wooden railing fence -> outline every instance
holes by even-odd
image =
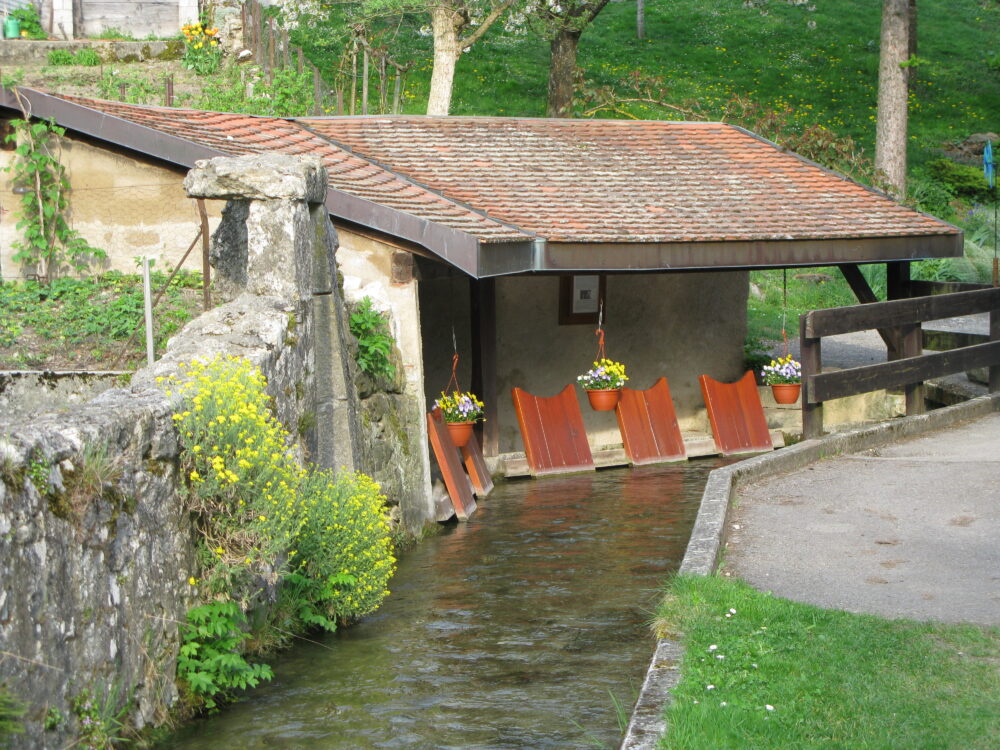
[[[1000,391],[1000,288],[986,288],[975,290],[813,311],[800,317],[800,338],[802,366],[802,417],[804,438],[818,437],[823,432],[823,401],[882,389],[904,387],[907,416],[924,413],[925,409],[923,380],[983,367],[989,367],[989,391]],[[822,372],[821,341],[823,337],[872,329],[895,330],[901,345],[903,359],[827,373]],[[923,354],[922,322],[981,313],[989,313],[989,337],[987,342],[930,354]]]

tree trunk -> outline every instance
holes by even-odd
[[[636,28],[637,38],[641,40],[645,39],[645,0],[637,0]]]
[[[571,117],[575,88],[577,52],[581,31],[569,29],[560,29],[550,42],[551,57],[548,88],[547,117]]]
[[[907,69],[901,66],[909,57],[909,24],[910,10],[908,0],[883,0],[875,161],[875,166],[885,174],[891,186],[894,197],[901,198],[905,196],[906,184],[907,110]]]
[[[430,9],[432,25],[434,57],[427,111],[428,115],[449,115],[455,69],[458,58],[461,54],[459,43],[459,34],[462,24],[461,16],[452,8],[442,5],[435,5]]]

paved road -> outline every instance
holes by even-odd
[[[873,451],[826,460],[807,468],[757,483],[741,490],[734,512],[725,570],[777,595],[826,607],[915,619],[1000,625],[1000,413]]]

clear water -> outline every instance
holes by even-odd
[[[708,472],[719,463],[699,460],[684,464],[500,483],[469,522],[454,526],[405,554],[390,587],[393,593],[377,613],[342,631],[296,647],[270,661],[277,675],[273,682],[251,692],[243,702],[184,728],[161,747],[210,750],[400,748],[567,748],[616,747],[620,736],[614,701],[631,710],[654,644],[649,625],[662,582],[680,564]]]

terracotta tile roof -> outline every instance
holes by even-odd
[[[860,239],[882,237],[958,236],[959,229],[900,205],[885,196],[821,168],[739,128],[720,123],[401,116],[286,119],[123,104],[61,95],[64,100],[228,154],[270,152],[319,155],[329,170],[332,189],[465,233],[487,243],[518,241],[538,236],[555,243],[677,243]]]
[[[293,155],[309,155],[319,157],[327,167],[331,187],[357,197],[462,231],[487,241],[515,241],[529,239],[526,233],[485,216],[413,183],[320,137],[293,120],[277,118],[136,105],[62,95],[58,98],[228,154],[237,155],[260,152],[274,152]]]
[[[856,238],[860,237],[955,234],[953,227],[900,205],[882,195],[818,167],[736,127],[717,123],[499,118],[368,117],[299,119],[311,130],[440,193],[554,242],[654,242]]]

